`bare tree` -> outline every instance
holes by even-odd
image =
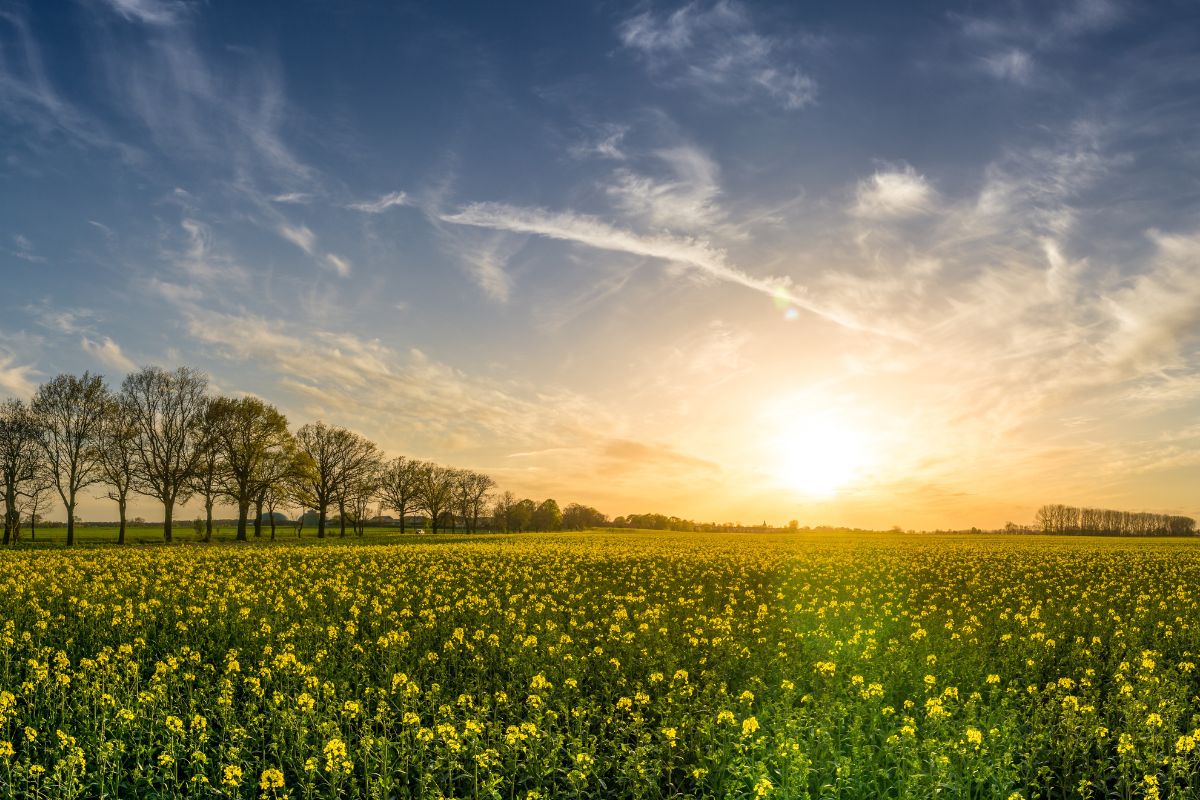
[[[418,470],[417,490],[416,494],[417,506],[426,512],[430,518],[431,532],[436,534],[442,517],[452,506],[455,482],[455,470],[430,462],[420,462]]]
[[[342,484],[347,453],[352,447],[356,435],[345,429],[318,421],[301,427],[296,434],[299,463],[298,478],[296,484],[296,497],[303,506],[316,510],[318,517],[318,538],[325,538],[328,507],[337,497]]]
[[[203,373],[183,366],[170,372],[158,367],[146,367],[127,376],[122,385],[121,395],[132,411],[138,434],[135,440],[136,466],[135,491],[158,499],[164,506],[164,541],[171,542],[174,509],[177,502],[185,502],[190,496],[189,480],[196,470],[204,451],[201,429],[208,404],[206,399],[207,379]]]
[[[20,517],[19,498],[23,495],[29,481],[34,479],[41,456],[38,427],[35,420],[24,403],[19,400],[11,399],[0,405],[0,477],[3,481],[5,516],[4,523],[3,544],[8,544],[18,536]]]
[[[354,432],[342,429],[342,458],[338,471],[334,499],[339,511],[339,535],[343,538],[346,534],[347,510],[359,496],[365,494],[368,501],[374,493],[381,464],[381,459],[377,446],[372,442]]]
[[[271,540],[276,538],[276,522],[275,517],[276,509],[290,502],[293,498],[295,484],[300,473],[296,442],[294,437],[289,432],[284,448],[272,453],[264,463],[260,475],[263,491],[261,498],[270,518]]]
[[[101,426],[97,458],[103,481],[110,487],[106,497],[118,503],[119,521],[118,544],[124,544],[126,537],[126,518],[128,495],[133,483],[135,473],[136,443],[138,432],[131,408],[121,398],[109,396]]]
[[[222,455],[216,441],[217,429],[220,420],[214,402],[210,400],[198,430],[198,445],[200,453],[195,470],[188,479],[188,484],[193,495],[200,495],[205,509],[205,517],[200,534],[202,541],[211,543],[213,531],[213,509],[218,497],[225,493],[222,481],[223,471]]]
[[[496,487],[496,482],[488,475],[472,471],[469,475],[466,489],[467,495],[467,508],[469,512],[469,529],[471,533],[477,532],[479,518],[486,507],[491,494]],[[464,525],[468,517],[464,514]]]
[[[406,517],[410,511],[417,507],[416,497],[421,463],[401,456],[389,461],[381,472],[379,492],[380,499],[387,508],[394,511],[399,515],[401,533],[405,533]]]
[[[212,401],[213,433],[214,443],[221,456],[221,479],[225,491],[238,507],[237,541],[247,541],[247,519],[250,506],[263,500],[269,486],[276,478],[272,471],[273,459],[290,448],[292,441],[286,418],[275,408],[254,397],[218,398]],[[261,512],[255,525],[256,535],[261,532]]]
[[[46,506],[47,495],[54,487],[54,482],[46,469],[35,469],[34,477],[29,481],[24,495],[25,500],[22,505],[28,513],[30,541],[36,541],[37,524],[41,521],[42,513]]]
[[[46,467],[67,513],[66,545],[74,545],[77,496],[81,489],[101,480],[103,476],[99,463],[100,437],[108,399],[108,392],[102,377],[86,372],[81,376],[62,374],[39,386],[30,405],[31,411],[38,421],[40,433],[39,440],[46,458]]]

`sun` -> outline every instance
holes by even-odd
[[[786,422],[773,439],[775,454],[774,474],[780,484],[801,494],[816,498],[833,497],[859,477],[871,457],[866,437],[834,414],[823,414]]]

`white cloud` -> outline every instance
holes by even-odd
[[[33,377],[37,372],[32,365],[24,364],[18,364],[15,356],[0,349],[0,389],[5,395],[23,398],[30,398],[36,390],[36,383]]]
[[[688,3],[666,16],[647,11],[625,20],[617,30],[622,43],[644,59],[652,75],[667,84],[694,87],[723,102],[741,103],[760,93],[789,111],[815,103],[818,85],[793,62],[783,39],[757,32],[745,8],[732,0],[720,0],[707,7],[697,2]]]
[[[312,194],[304,192],[288,192],[274,195],[270,198],[271,202],[283,204],[305,204],[311,201],[313,197]]]
[[[1016,48],[986,56],[981,60],[985,71],[997,78],[1006,79],[1021,84],[1027,83],[1031,80],[1033,72],[1033,59],[1026,51]]]
[[[376,200],[349,204],[350,209],[372,214],[379,214],[393,207],[412,205],[412,201],[406,193],[402,191],[387,193]]]
[[[693,231],[709,228],[723,216],[715,201],[720,192],[718,181],[719,170],[717,164],[697,147],[683,144],[674,147],[658,150],[653,154],[657,160],[665,164],[672,175],[671,179],[659,180],[623,167],[615,173],[615,182],[606,188],[620,210],[652,227],[679,229]]]
[[[924,176],[919,174],[909,165],[902,169],[879,171],[870,177],[859,182],[852,212],[858,216],[872,218],[900,218],[925,213],[931,210],[936,199],[936,194]]]
[[[309,255],[313,255],[316,245],[316,236],[310,229],[303,225],[294,226],[284,223],[279,226],[277,230],[280,236],[297,246]]]
[[[112,9],[121,16],[130,21],[136,21],[144,24],[164,26],[174,24],[183,18],[187,8],[185,4],[168,0],[106,0]]]
[[[629,126],[613,124],[605,124],[598,127],[594,136],[571,147],[570,152],[577,157],[593,156],[620,161],[625,159],[626,155],[622,149],[623,141],[629,130]]]
[[[81,340],[81,346],[84,352],[97,359],[106,365],[123,372],[129,373],[137,370],[137,365],[125,355],[119,345],[113,340],[107,336],[98,341],[84,336]]]
[[[742,286],[794,305],[850,329],[892,335],[862,322],[850,314],[821,307],[795,288],[788,278],[759,278],[748,274],[730,263],[724,251],[712,247],[706,241],[667,234],[642,235],[613,226],[595,217],[566,212],[552,212],[537,208],[524,208],[495,203],[475,203],[461,208],[458,212],[440,216],[444,222],[538,235],[546,238],[575,243],[603,250],[621,252],[647,257],[690,268],[698,275]]]
[[[326,261],[337,273],[340,277],[347,277],[351,274],[352,266],[347,260],[333,253],[327,253],[325,256]]]

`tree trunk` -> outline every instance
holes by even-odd
[[[66,546],[73,546],[75,538],[75,513],[74,515],[75,506],[74,502],[66,504],[67,518],[67,529]]]
[[[400,515],[400,531],[402,534],[405,533],[405,524],[406,508],[402,507],[397,509]]]
[[[261,538],[262,532],[262,516],[263,500],[261,497],[256,500],[256,515],[254,523],[254,534],[255,538]]]
[[[211,542],[213,530],[213,509],[214,501],[211,496],[206,498],[205,504],[206,516],[206,520],[204,542]]]
[[[118,501],[119,509],[119,526],[117,544],[124,544],[126,537],[126,500],[122,498]]]
[[[276,525],[275,514],[273,510],[269,510],[270,518],[270,540],[275,542],[276,536]]]
[[[318,512],[318,539],[324,539],[326,535],[326,511],[325,507],[321,507]]]
[[[344,502],[339,502],[338,505],[339,511],[340,537],[344,538],[346,534],[346,518]]]
[[[236,541],[248,541],[247,534],[247,520],[249,508],[249,501],[244,499],[239,499],[238,504],[238,521],[236,537]]]
[[[172,542],[172,535],[173,513],[174,498],[168,501],[164,501],[164,540],[167,544]]]

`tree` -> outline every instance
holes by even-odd
[[[117,503],[119,515],[118,544],[124,544],[126,537],[126,515],[128,495],[133,483],[135,471],[135,444],[138,433],[131,409],[123,399],[109,395],[100,429],[97,456],[97,460],[103,482],[110,486],[106,496]]]
[[[372,442],[358,434],[341,428],[340,440],[341,458],[338,466],[333,499],[339,509],[339,535],[345,538],[346,532],[347,508],[353,505],[356,499],[365,499],[368,503],[373,496],[381,459],[377,446]]]
[[[121,393],[123,400],[130,406],[138,434],[135,440],[135,491],[158,499],[164,506],[164,541],[171,542],[174,509],[177,502],[185,502],[190,496],[189,480],[196,470],[204,451],[201,430],[208,404],[205,395],[208,383],[204,374],[184,366],[170,372],[158,367],[146,367],[127,376],[123,382]]]
[[[318,538],[325,538],[328,507],[333,501],[340,484],[345,453],[351,432],[319,421],[302,426],[297,432],[298,464],[295,488],[296,497],[303,506],[314,509],[318,515]]]
[[[430,518],[431,532],[436,534],[444,514],[451,508],[454,490],[454,470],[431,462],[419,462],[416,498],[418,507],[426,512]]]
[[[23,402],[11,399],[0,405],[0,478],[3,482],[4,500],[4,523],[3,544],[8,544],[19,535],[20,509],[18,500],[24,493],[28,483],[35,478],[41,455],[38,426],[33,416]]]
[[[47,496],[54,487],[53,481],[42,463],[36,470],[33,477],[29,482],[25,491],[25,501],[24,506],[28,513],[28,518],[30,525],[30,540],[35,542],[37,525],[43,520],[41,510],[45,509]]]
[[[379,496],[385,507],[399,514],[401,534],[405,532],[406,518],[409,512],[417,507],[416,495],[421,467],[421,462],[400,456],[387,463],[381,471],[379,485]]]
[[[276,459],[283,457],[294,447],[285,416],[273,407],[254,397],[230,398],[221,397],[212,401],[211,408],[213,439],[216,450],[220,453],[220,479],[224,491],[238,508],[237,541],[247,541],[247,523],[250,505],[260,503],[271,485],[279,479]],[[260,533],[261,517],[259,513],[256,523],[256,534]]]
[[[457,470],[454,493],[454,504],[464,523],[464,527],[469,534],[477,531],[479,517],[486,504],[489,495],[496,485],[495,481],[489,476],[470,470]]]
[[[563,521],[563,515],[556,501],[552,499],[547,499],[538,506],[533,516],[533,526],[535,530],[546,531],[552,531],[561,529]]]
[[[510,525],[513,509],[517,502],[514,494],[510,491],[506,491],[498,497],[493,509],[494,526],[498,528],[504,532],[508,532],[512,529]]]
[[[44,452],[46,469],[65,507],[67,518],[66,545],[74,545],[76,497],[80,489],[102,480],[99,458],[101,429],[108,400],[108,392],[101,376],[85,372],[81,377],[62,374],[40,386],[29,406],[38,423],[40,444]]]
[[[361,536],[365,535],[365,523],[369,514],[370,507],[378,494],[383,467],[382,462],[376,459],[369,468],[362,471],[357,477],[350,480],[346,493],[346,502],[356,535]]]
[[[531,499],[525,498],[513,505],[509,510],[508,527],[511,531],[523,532],[530,529],[533,524],[537,506]]]
[[[575,503],[571,503],[562,512],[563,527],[569,530],[582,530],[603,525],[607,522],[606,516],[594,508]]]
[[[223,466],[222,456],[216,441],[216,429],[219,422],[219,417],[214,407],[214,403],[209,401],[199,432],[201,454],[195,470],[188,480],[189,486],[193,494],[199,495],[202,499],[205,510],[205,516],[202,529],[196,531],[203,542],[211,542],[213,527],[213,508],[218,497],[223,494],[222,476]]]
[[[301,475],[300,464],[295,438],[289,435],[287,445],[265,462],[262,475],[265,492],[262,497],[270,519],[271,539],[274,542],[276,535],[276,509],[291,503],[294,498],[294,488]]]

